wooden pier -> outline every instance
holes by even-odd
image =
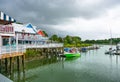
[[[15,70],[20,73],[20,71],[21,69],[24,74],[25,72],[25,66],[24,62],[25,60],[25,56],[23,52],[15,52],[8,54],[9,53],[5,54],[1,54],[0,57],[0,73],[2,73],[8,76],[9,74],[10,76],[14,73],[14,69]]]
[[[18,73],[23,72],[24,75],[25,72],[25,65],[24,61],[25,63],[25,58],[27,50],[29,51],[38,52],[40,56],[55,56],[56,54],[56,57],[59,53],[62,54],[64,49],[63,48],[63,44],[47,44],[43,45],[26,45],[14,46],[4,47],[0,47],[0,73],[6,73],[6,74],[11,76],[14,72],[15,69]]]
[[[15,52],[11,53],[1,54],[0,59],[3,59],[13,57],[20,56],[24,55],[23,52]]]

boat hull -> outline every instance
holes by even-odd
[[[80,53],[64,53],[65,57],[79,57],[80,55]]]

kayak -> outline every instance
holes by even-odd
[[[70,53],[66,52],[65,54],[64,52],[65,57],[79,57],[80,55],[80,53]]]

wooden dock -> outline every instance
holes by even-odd
[[[0,55],[0,59],[3,59],[12,57],[21,56],[25,54],[22,52],[12,52],[14,53],[10,53],[2,54]]]
[[[18,71],[16,72],[20,73],[20,71],[22,71],[24,75],[25,71],[25,62],[24,64],[25,60],[25,55],[27,58],[26,51],[31,51],[39,53],[40,56],[47,56],[45,57],[52,56],[50,57],[55,56],[57,56],[59,52],[60,53],[62,54],[64,49],[63,48],[63,44],[45,44],[43,45],[26,45],[10,46],[1,46],[0,49],[0,73],[6,73],[8,75],[12,76],[13,72],[14,74],[14,69]],[[7,82],[5,81],[1,81],[1,80],[0,78],[0,82]],[[7,81],[10,82],[12,81]]]
[[[14,72],[14,68],[15,70],[16,68],[19,73],[21,69],[22,71],[23,69],[23,73],[25,72],[24,68],[25,70],[24,61],[25,60],[24,49],[22,48],[18,49],[14,48],[10,47],[12,48],[7,48],[3,47],[1,48],[0,59],[0,73],[6,73],[6,74],[11,76]],[[0,82],[12,82],[10,81],[1,81],[0,79]]]

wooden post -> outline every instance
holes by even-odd
[[[19,74],[20,72],[20,67],[19,56],[17,56],[17,68]]]
[[[48,57],[49,53],[49,49],[47,47],[46,57]]]
[[[10,57],[10,79],[14,79],[14,65],[15,61],[14,63],[15,57]]]
[[[64,47],[62,47],[62,54],[64,54]]]
[[[26,56],[22,55],[22,62],[23,72],[24,75],[25,71],[25,67],[24,60],[25,62],[25,57]]]
[[[1,72],[2,69],[2,59],[0,59],[0,74],[2,71]]]
[[[12,57],[10,57],[10,76],[12,73]]]
[[[5,60],[5,72],[8,73],[8,61],[6,57]]]

